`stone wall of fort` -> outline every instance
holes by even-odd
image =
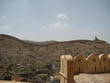
[[[110,71],[110,55],[102,54],[99,55],[91,54],[87,57],[86,57],[82,55],[77,56],[65,55],[61,56],[61,67],[60,76],[61,82],[59,83],[74,83],[74,74],[83,73],[109,73]],[[67,82],[69,77],[70,78],[72,79],[69,79],[69,82]],[[69,56],[69,60],[68,58]]]
[[[109,57],[110,55],[102,54],[99,55],[91,54],[89,56],[85,58],[85,56],[81,55],[73,57],[74,71],[74,73],[103,73],[110,72],[110,58]]]

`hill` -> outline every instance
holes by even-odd
[[[109,54],[110,52],[110,44],[106,43],[106,41],[98,40],[100,39],[90,40],[79,40],[67,41],[61,42],[55,41],[37,42],[22,40],[19,39],[8,35],[0,34],[0,78],[2,78],[4,72],[9,71],[9,67],[13,65],[20,64],[25,65],[23,66],[28,66],[30,68],[34,71],[37,69],[44,67],[47,64],[54,64],[59,70],[59,66],[60,56],[63,55],[70,54],[74,56],[82,54],[86,56],[87,56],[91,53],[100,54],[100,53]]]

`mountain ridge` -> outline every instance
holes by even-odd
[[[97,40],[82,40],[84,39],[76,40],[64,41],[58,42],[60,41],[51,40],[53,41],[46,41],[40,42],[28,40],[22,40],[16,37],[4,34],[0,34],[0,38],[1,36],[5,37],[17,40],[18,41],[29,45],[40,46],[51,45],[63,43],[68,43],[81,42],[94,42],[103,43],[101,42],[105,43],[106,41],[101,40],[95,41]],[[33,44],[33,43],[37,43],[38,44]],[[42,44],[45,43],[47,44]]]

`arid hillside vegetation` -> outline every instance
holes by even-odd
[[[0,37],[0,78],[1,80],[5,72],[10,71],[12,72],[12,65],[16,65],[19,64],[29,68],[30,69],[34,72],[37,70],[35,69],[42,69],[47,64],[54,64],[57,69],[59,69],[60,56],[63,55],[70,54],[74,56],[79,55],[83,55],[87,56],[92,53],[97,54],[102,54],[100,53],[109,54],[110,52],[110,44],[109,44],[104,41],[98,39],[92,40],[75,40],[71,41],[59,42],[55,41],[51,42],[50,41],[45,43],[46,42],[39,43],[21,40],[17,38],[7,35],[5,35],[1,34]],[[14,73],[16,71],[14,70],[13,70]]]

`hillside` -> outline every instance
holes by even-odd
[[[53,41],[52,43],[51,41],[39,43],[33,42],[21,40],[17,38],[7,35],[5,35],[1,34],[0,37],[0,79],[1,79],[4,72],[9,71],[8,68],[14,64],[21,64],[25,66],[28,65],[28,67],[32,69],[34,72],[37,69],[42,68],[44,65],[52,63],[53,64],[57,67],[59,68],[59,66],[60,56],[63,55],[69,54],[73,55],[73,56],[82,54],[86,56],[87,56],[91,53],[100,54],[100,53],[109,54],[110,52],[110,44],[106,43],[105,41],[99,40],[77,40],[61,42]]]

